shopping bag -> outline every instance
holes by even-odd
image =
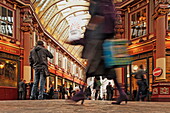
[[[123,66],[131,64],[131,58],[128,52],[128,40],[122,39],[115,39],[113,40],[105,40],[103,44],[103,49],[104,59],[105,67],[110,68],[108,67],[119,66]]]

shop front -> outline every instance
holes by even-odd
[[[18,99],[18,83],[20,80],[20,51],[18,47],[9,45],[8,44],[1,41],[0,42],[0,93],[0,100]]]
[[[136,47],[132,47],[129,51],[132,56],[132,61],[131,65],[127,66],[127,75],[125,75],[125,81],[126,87],[125,85],[126,90],[129,95],[131,100],[135,100],[138,88],[137,84],[137,80],[135,78],[135,74],[139,68],[140,65],[143,65],[146,72],[147,83],[149,86],[148,92],[152,92],[152,84],[154,80],[154,78],[152,74],[154,63],[154,58],[153,53],[154,55],[153,48],[154,46],[151,44],[147,45],[144,45]],[[150,95],[148,95],[147,98],[147,100],[150,100]]]

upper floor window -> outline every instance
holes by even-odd
[[[5,35],[13,37],[13,11],[10,10],[4,7],[0,6],[0,33]]]
[[[71,63],[68,59],[67,64],[67,71],[70,72],[71,72]]]
[[[62,54],[60,52],[58,55],[58,66],[61,67],[62,67]]]
[[[54,58],[50,59],[50,61],[53,65],[55,63],[55,49],[52,47],[51,46],[49,51],[52,53],[53,57],[54,55]]]
[[[130,23],[131,31],[131,39],[132,39],[146,35],[147,27],[147,17],[146,16],[147,12],[145,7],[144,9],[143,9],[132,14],[131,15],[131,25]]]

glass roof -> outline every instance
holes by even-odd
[[[64,42],[68,40],[71,29],[79,29],[80,33],[80,37],[83,38],[83,35],[85,30],[85,26],[87,25],[90,18],[90,15],[88,11],[89,1],[90,0],[31,0],[32,3],[36,13],[38,15],[39,19],[46,30],[47,31],[62,45],[73,55],[80,61],[80,62],[84,60],[80,58],[81,56],[81,52],[83,48],[82,46],[75,46],[69,45],[65,43]]]

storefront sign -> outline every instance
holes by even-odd
[[[20,55],[20,53],[19,49],[14,48],[9,46],[4,45],[0,45],[0,51],[12,54],[19,55]]]
[[[151,44],[147,45],[138,47],[135,47],[131,49],[129,49],[129,54],[132,55],[133,55],[145,52],[153,50],[154,47],[153,44]]]
[[[153,72],[153,76],[155,77],[159,77],[162,73],[163,72],[162,68],[158,67],[154,69]]]

